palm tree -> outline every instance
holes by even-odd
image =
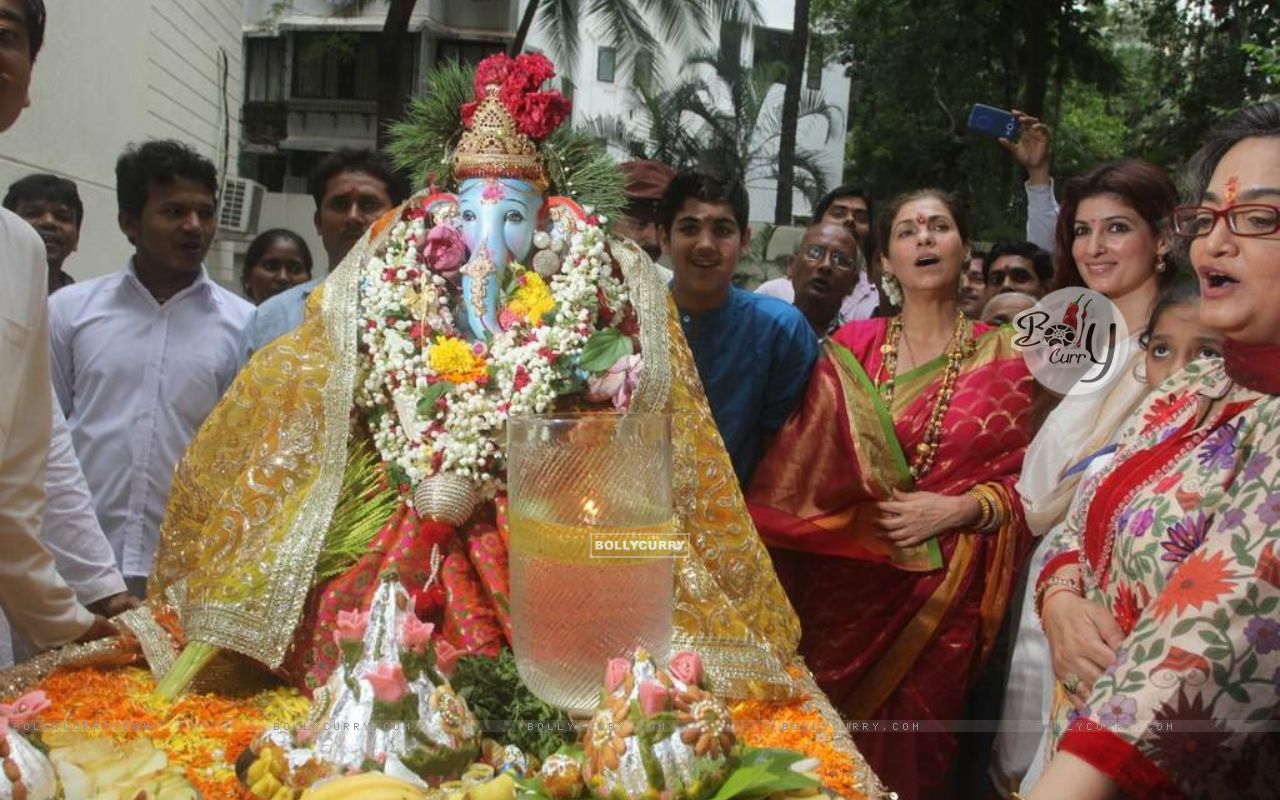
[[[672,92],[682,98],[681,111],[701,128],[695,139],[699,142],[698,167],[747,183],[763,177],[779,179],[778,151],[784,127],[782,109],[769,99],[770,87],[785,80],[787,66],[774,62],[745,67],[731,54],[701,52],[686,60],[685,71],[692,75]],[[794,149],[794,185],[813,205],[828,190],[822,152],[798,147]],[[838,121],[838,110],[826,102],[818,92],[806,91],[800,96],[796,116],[796,126],[808,119],[825,122],[828,140]],[[710,83],[702,76],[709,74]]]
[[[699,145],[682,116],[685,107],[692,99],[687,95],[694,88],[683,84],[674,90],[655,89],[642,85],[632,87],[629,113],[626,118],[608,115],[595,117],[582,124],[583,131],[627,153],[631,158],[657,160],[678,169],[693,166],[698,161]]]
[[[620,60],[625,61],[637,52],[653,53],[655,62],[660,62],[662,53],[672,45],[688,45],[711,39],[722,21],[754,23],[761,19],[756,0],[529,0],[510,52],[514,55],[522,50],[531,23],[537,16],[543,29],[550,34],[554,54],[565,67],[562,71],[570,75],[579,55],[582,22],[591,15],[603,22],[612,45],[617,48]],[[648,19],[656,20],[657,36],[650,26]]]
[[[792,220],[793,191],[795,171],[794,154],[797,146],[798,118],[801,96],[801,80],[809,43],[809,16],[810,0],[794,0],[793,24],[788,59],[789,66],[786,78],[782,108],[782,126],[778,152],[778,172],[775,214],[775,224],[788,225]]]

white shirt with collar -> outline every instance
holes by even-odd
[[[53,383],[91,492],[96,513],[125,577],[149,575],[166,506],[173,470],[193,436],[237,374],[241,334],[254,306],[210,280],[203,265],[196,280],[164,303],[158,303],[138,279],[131,259],[121,271],[60,290],[49,299]]]
[[[0,209],[0,373],[4,376],[0,383],[0,602],[12,622],[41,646],[53,646],[79,637],[91,626],[93,618],[58,574],[50,553],[42,545],[39,538],[45,507],[44,487],[51,432],[48,352],[45,348],[47,272],[44,245],[31,226],[7,210]]]
[[[860,272],[857,283],[844,299],[827,332],[831,333],[851,321],[871,318],[879,304],[879,294],[865,270]],[[790,278],[786,276],[765,281],[754,292],[781,299],[794,305],[795,290]]]

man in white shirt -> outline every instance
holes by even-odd
[[[406,199],[409,193],[408,182],[385,157],[373,151],[344,149],[334,152],[322,159],[309,176],[308,187],[315,203],[314,225],[322,240],[328,261],[326,274],[335,270],[373,222]],[[300,326],[304,318],[307,299],[324,277],[316,277],[268,299],[255,309],[244,329],[241,358],[243,363],[268,343]]]
[[[45,507],[44,483],[50,436],[49,356],[45,344],[47,321],[45,302],[47,287],[45,250],[41,239],[29,225],[7,210],[0,209],[0,371],[6,378],[0,382],[0,554],[0,604],[14,625],[41,647],[55,646],[73,640],[85,641],[116,633],[115,628],[83,607],[56,571],[54,560],[38,539]],[[43,40],[46,13],[42,0],[0,0],[0,132],[9,130],[27,104],[31,70]]]
[[[131,592],[142,598],[158,541],[173,469],[199,427],[236,375],[240,336],[254,306],[211,281],[202,262],[215,232],[217,177],[213,164],[178,141],[153,141],[128,149],[117,162],[116,173],[120,228],[135,247],[135,254],[121,271],[63,289],[49,300],[54,387],[68,421],[98,517]]]
[[[861,262],[869,267],[872,250],[870,202],[865,192],[853,186],[841,186],[825,195],[815,208],[814,223],[831,223],[844,226],[850,231],[865,257]],[[880,301],[879,293],[875,285],[871,268],[860,269],[856,280],[842,301],[834,319],[830,324],[834,330],[852,320],[872,318]],[[796,293],[789,261],[787,276],[766,281],[757,288],[755,292],[794,303]]]

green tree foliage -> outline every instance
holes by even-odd
[[[749,184],[761,179],[778,179],[777,151],[783,128],[779,88],[785,78],[786,66],[773,62],[745,66],[731,53],[703,51],[687,58],[678,83],[669,88],[633,89],[631,118],[603,117],[588,121],[586,130],[636,158],[653,158],[680,168],[699,168]],[[823,152],[797,147],[794,157],[794,186],[813,204],[830,188],[825,176]],[[798,126],[813,125],[830,132],[838,118],[836,108],[825,102],[819,92],[805,91],[801,96],[796,118]]]
[[[938,186],[959,192],[968,204],[980,240],[1021,234],[1024,217],[1020,169],[995,141],[967,131],[967,115],[974,102],[1026,110],[1049,122],[1054,134],[1053,172],[1063,178],[1120,156],[1145,157],[1173,171],[1182,165],[1217,119],[1237,107],[1280,91],[1280,64],[1275,47],[1280,5],[1276,0],[839,0],[814,0],[815,18],[832,31],[831,38],[852,78],[846,179],[865,184],[881,199],[920,186]]]

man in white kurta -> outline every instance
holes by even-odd
[[[84,608],[57,572],[53,558],[40,542],[39,535],[45,507],[44,481],[50,438],[49,356],[46,346],[46,256],[42,240],[28,224],[7,210],[0,209],[0,375],[0,482],[0,605],[16,626],[42,647],[114,633],[113,627]],[[9,130],[27,104],[31,70],[44,35],[44,5],[0,0],[0,26],[5,34],[0,45],[0,132]]]

